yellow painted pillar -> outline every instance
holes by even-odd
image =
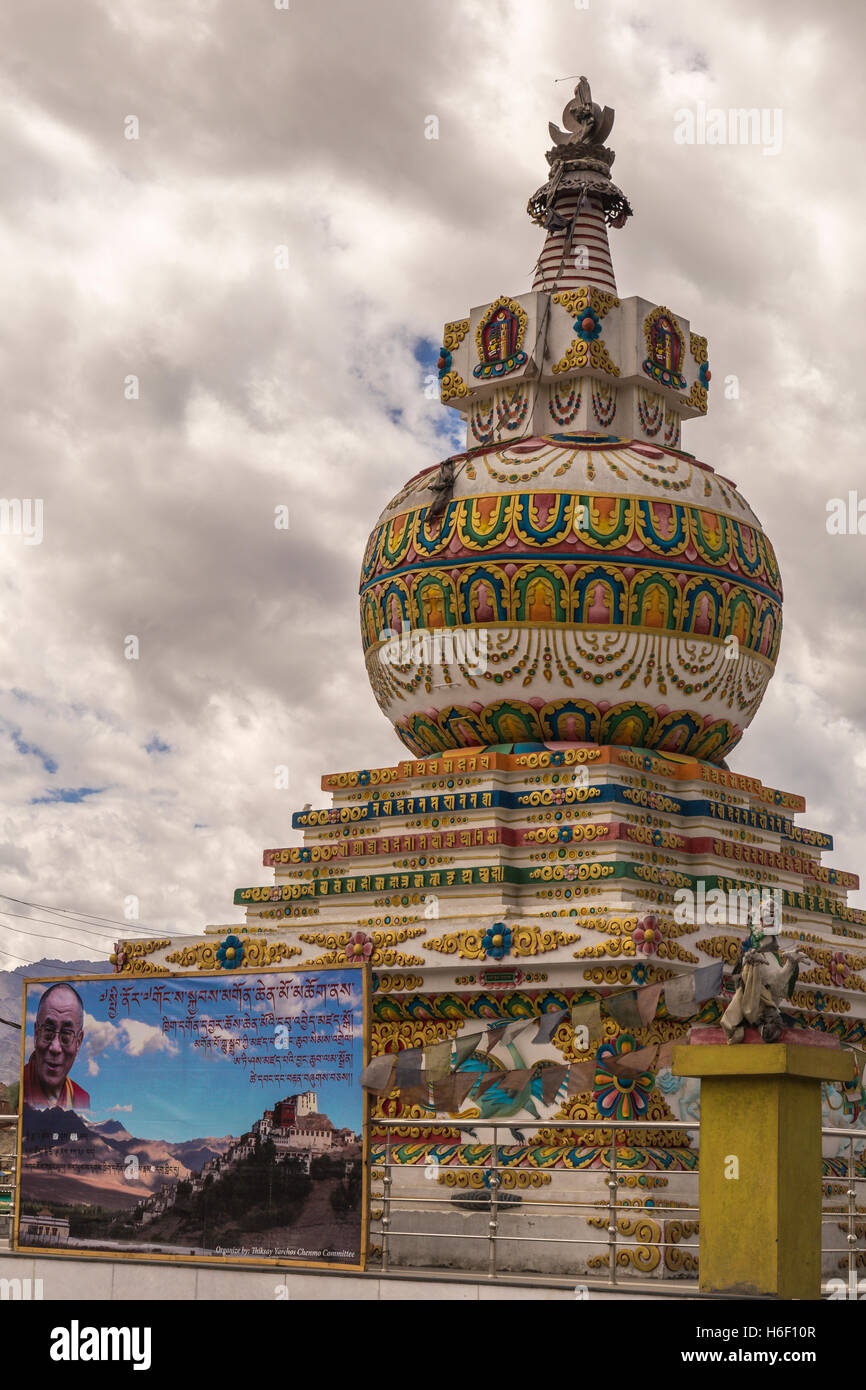
[[[674,1047],[673,1070],[676,1075],[701,1078],[699,1182],[699,1271],[702,1292],[761,1295],[785,1299],[819,1299],[821,1283],[821,1215],[822,1201],[821,1082],[853,1080],[856,1068],[854,1055],[841,1049],[791,1043],[722,1045],[709,1043]]]

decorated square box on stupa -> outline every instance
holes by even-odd
[[[650,1020],[626,1028],[604,1001],[738,960],[750,924],[715,918],[705,904],[737,890],[781,895],[781,942],[806,952],[785,1019],[855,1045],[865,1038],[866,915],[845,903],[856,876],[821,865],[832,837],[797,823],[804,799],[728,770],[725,763],[758,709],[779,652],[782,588],[773,546],[737,485],[682,448],[682,423],[706,413],[710,386],[707,343],[677,308],[617,294],[607,230],[625,226],[632,209],[611,178],[613,111],[597,106],[583,78],[552,133],[548,181],[529,199],[528,212],[546,234],[532,287],[451,316],[439,362],[442,401],[466,418],[466,450],[403,482],[376,522],[360,566],[361,627],[370,685],[406,751],[389,766],[326,773],[321,806],[292,815],[304,843],[264,849],[265,882],[236,889],[242,924],[208,927],[204,937],[123,944],[118,966],[124,973],[357,962],[373,970],[373,1054],[396,1053],[483,1034],[468,1057],[456,1050],[450,1067],[483,1075],[524,1065],[532,1073],[522,1093],[474,1088],[450,1111],[435,1110],[433,1092],[401,1087],[375,1098],[373,1115],[407,1118],[394,1152],[421,1168],[434,1153],[441,1183],[455,1187],[464,1164],[487,1161],[484,1142],[468,1145],[450,1119],[522,1115],[552,1121],[539,1139],[511,1149],[516,1183],[603,1165],[609,1135],[556,1130],[555,1118],[679,1121],[697,1113],[681,1079],[659,1065],[632,1077],[617,1071],[619,1057],[719,1020],[725,997],[700,998],[675,1017],[661,996]],[[619,1159],[663,1176],[695,1165],[687,1132],[659,1128]],[[504,1052],[489,1025],[565,1011],[549,1042],[517,1038]],[[571,1010],[600,1002],[602,1033],[578,1047]],[[544,1085],[545,1066],[583,1063],[584,1088]],[[858,1119],[862,1092],[828,1090],[835,1123]],[[410,1123],[438,1116],[442,1126],[432,1134]]]

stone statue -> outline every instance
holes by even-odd
[[[747,1025],[758,1028],[763,1042],[772,1043],[780,1039],[784,1026],[780,1011],[781,1002],[792,995],[801,965],[810,963],[807,955],[798,948],[782,951],[779,947],[777,937],[779,929],[775,900],[766,900],[753,914],[751,929],[739,961],[733,972],[735,980],[739,974],[736,991],[721,1020],[728,1043],[742,1043]]]

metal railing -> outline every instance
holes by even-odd
[[[645,1132],[674,1131],[699,1134],[699,1122],[530,1120],[453,1122],[376,1118],[372,1127],[385,1131],[385,1140],[374,1139],[371,1148],[384,1146],[384,1156],[371,1156],[371,1168],[382,1171],[382,1191],[373,1198],[382,1204],[381,1213],[370,1222],[381,1227],[381,1268],[387,1274],[391,1261],[391,1243],[397,1239],[486,1241],[487,1278],[497,1278],[497,1251],[502,1244],[607,1247],[607,1284],[616,1286],[621,1253],[630,1249],[656,1247],[662,1251],[658,1274],[663,1280],[669,1272],[663,1253],[673,1247],[698,1257],[698,1242],[667,1239],[666,1221],[682,1219],[697,1224],[699,1217],[698,1199],[693,1202],[617,1201],[621,1180],[627,1176],[697,1179],[699,1166],[689,1169],[642,1168],[619,1161],[621,1149],[632,1147],[632,1139]],[[605,1218],[604,1236],[576,1236],[513,1234],[501,1231],[501,1213],[516,1210],[507,1196],[502,1197],[502,1173],[545,1172],[501,1161],[507,1149],[523,1143],[522,1132],[539,1130],[610,1135],[604,1166],[595,1168],[551,1169],[545,1171],[564,1179],[603,1179],[608,1194],[595,1200],[529,1197],[520,1193],[520,1210],[583,1214]],[[471,1186],[441,1198],[417,1189],[408,1196],[394,1191],[394,1174],[417,1178],[420,1166],[393,1160],[393,1132],[409,1130],[441,1134],[445,1129],[475,1136],[482,1131],[492,1134],[489,1158],[485,1163],[451,1162],[437,1166],[437,1173],[484,1173],[484,1187]],[[858,1266],[866,1271],[866,1210],[857,1206],[858,1188],[866,1198],[866,1176],[856,1170],[866,1160],[866,1133],[846,1127],[823,1127],[821,1138],[845,1140],[845,1172],[822,1178],[822,1233],[833,1224],[846,1230],[844,1245],[822,1245],[822,1255],[844,1255],[850,1287],[857,1285]],[[456,1196],[463,1206],[489,1212],[486,1232],[402,1230],[394,1227],[393,1216],[401,1207],[454,1209]],[[0,1245],[11,1245],[12,1223],[18,1179],[15,1154],[4,1157],[0,1192],[9,1192],[9,1208],[0,1210]],[[617,1224],[622,1214],[632,1217],[641,1214],[658,1223],[664,1234],[650,1239],[625,1239]],[[600,1282],[600,1274],[589,1275],[575,1268],[572,1278]],[[0,1115],[0,1125],[18,1125],[16,1115]],[[833,1202],[838,1196],[845,1197],[841,1208]]]
[[[507,1204],[499,1197],[503,1172],[514,1171],[512,1164],[499,1162],[504,1149],[515,1142],[499,1140],[503,1132],[550,1130],[610,1134],[604,1168],[554,1170],[557,1176],[580,1178],[604,1176],[608,1197],[597,1200],[521,1198],[522,1209],[544,1209],[606,1216],[608,1283],[616,1286],[619,1254],[626,1249],[648,1246],[647,1240],[624,1240],[617,1224],[621,1212],[631,1216],[642,1213],[657,1221],[683,1218],[697,1222],[698,1204],[666,1203],[662,1208],[651,1201],[621,1203],[616,1198],[622,1176],[697,1178],[697,1168],[670,1170],[641,1168],[619,1162],[620,1150],[631,1146],[632,1141],[618,1137],[662,1130],[699,1132],[699,1122],[565,1120],[527,1121],[521,1117],[518,1121],[475,1121],[462,1125],[440,1120],[435,1122],[375,1119],[373,1128],[386,1129],[384,1157],[371,1159],[372,1170],[382,1170],[381,1214],[377,1217],[381,1228],[382,1271],[387,1274],[391,1261],[391,1241],[401,1238],[487,1241],[487,1278],[497,1278],[497,1247],[504,1242],[599,1247],[599,1237],[505,1234],[500,1229],[500,1214]],[[474,1193],[489,1209],[487,1234],[451,1231],[408,1231],[393,1228],[393,1210],[401,1205],[454,1207],[453,1196],[439,1198],[416,1192],[406,1196],[393,1192],[395,1170],[405,1176],[418,1175],[418,1166],[393,1161],[392,1130],[439,1131],[450,1128],[472,1133],[493,1131],[488,1164],[449,1163],[441,1172],[483,1171],[490,1200],[482,1198],[480,1188],[471,1188],[461,1200],[469,1204]],[[674,1247],[697,1254],[698,1244],[652,1237],[651,1245],[665,1250]],[[574,1278],[585,1279],[585,1274],[575,1269]],[[665,1273],[665,1259],[660,1260],[662,1278]]]
[[[521,1207],[533,1214],[546,1210],[594,1216],[606,1215],[607,1284],[616,1286],[623,1251],[651,1245],[662,1252],[657,1277],[669,1275],[665,1253],[674,1246],[692,1254],[697,1268],[698,1241],[668,1240],[666,1221],[681,1219],[694,1222],[695,1230],[700,1216],[697,1195],[693,1206],[683,1202],[658,1203],[653,1199],[625,1203],[618,1200],[620,1181],[626,1175],[685,1179],[698,1177],[698,1169],[647,1169],[620,1162],[620,1150],[630,1146],[643,1131],[686,1131],[699,1135],[699,1122],[617,1121],[474,1121],[462,1125],[447,1121],[389,1120],[376,1118],[374,1127],[385,1132],[385,1138],[373,1142],[385,1153],[372,1159],[372,1169],[381,1172],[382,1191],[374,1194],[382,1209],[372,1223],[381,1227],[381,1268],[386,1274],[392,1261],[392,1243],[402,1239],[420,1243],[431,1240],[486,1242],[487,1278],[496,1279],[498,1251],[505,1242],[529,1245],[548,1244],[578,1247],[604,1244],[600,1236],[509,1233],[501,1230],[503,1210],[514,1210],[501,1195],[503,1172],[526,1171],[500,1159],[514,1140],[501,1138],[517,1131],[554,1130],[608,1136],[604,1167],[551,1171],[560,1177],[583,1178],[602,1177],[607,1189],[606,1199],[521,1197]],[[407,1194],[394,1191],[396,1176],[410,1179],[419,1172],[419,1166],[394,1160],[393,1131],[441,1133],[444,1128],[491,1136],[489,1157],[482,1163],[450,1162],[437,1170],[442,1173],[484,1172],[484,1185],[456,1194],[462,1206],[489,1212],[486,1233],[459,1231],[443,1226],[437,1230],[401,1229],[394,1219],[401,1209],[454,1208],[455,1195],[436,1197],[417,1189]],[[856,1203],[866,1190],[866,1177],[862,1174],[866,1137],[860,1129],[822,1127],[822,1139],[845,1140],[845,1173],[822,1178],[822,1256],[845,1255],[849,1284],[856,1284],[858,1268],[866,1270],[866,1211]],[[621,1215],[642,1215],[659,1224],[659,1237],[625,1239],[618,1223]],[[837,1246],[824,1243],[833,1223],[845,1229],[845,1244]],[[844,1195],[844,1208],[833,1205],[833,1198]],[[575,1267],[576,1280],[588,1277]]]
[[[837,1138],[846,1140],[846,1170],[843,1178],[830,1176],[822,1180],[825,1201],[834,1194],[826,1190],[842,1184],[846,1202],[844,1212],[829,1210],[824,1206],[822,1213],[822,1226],[832,1223],[840,1226],[840,1216],[845,1218],[847,1229],[845,1245],[837,1247],[822,1245],[823,1254],[846,1254],[849,1287],[855,1287],[857,1282],[858,1255],[862,1256],[862,1264],[866,1269],[866,1253],[856,1248],[859,1240],[866,1234],[866,1213],[858,1212],[856,1200],[858,1185],[866,1186],[866,1176],[857,1175],[857,1155],[854,1148],[856,1139],[866,1142],[863,1130],[853,1132],[851,1128],[827,1127],[822,1129],[822,1138]],[[861,1228],[858,1234],[858,1215],[861,1219]]]

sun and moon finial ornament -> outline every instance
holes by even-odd
[[[561,117],[564,131],[550,121],[548,128],[554,145],[545,155],[552,172],[549,181],[530,198],[527,210],[533,221],[549,230],[558,228],[562,215],[556,208],[557,200],[578,188],[599,198],[608,225],[621,228],[633,212],[624,194],[611,181],[610,170],[615,158],[615,152],[603,144],[613,128],[615,112],[612,108],[593,102],[588,78],[581,76],[570,101],[566,104]]]
[[[603,108],[592,101],[590,84],[586,76],[581,76],[574,90],[574,96],[565,106],[562,116],[562,124],[566,127],[563,132],[551,121],[548,126],[551,137],[557,146],[601,147],[613,127],[615,111],[607,105]],[[613,151],[603,151],[609,156],[608,163],[613,163]]]

